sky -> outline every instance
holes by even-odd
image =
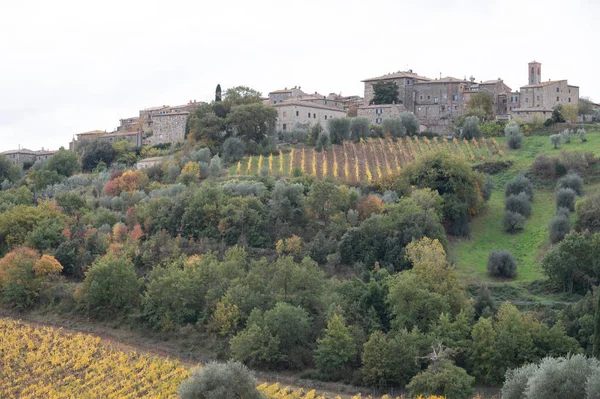
[[[67,147],[74,134],[97,129],[111,131],[117,127],[120,119],[138,115],[140,109],[161,105],[181,105],[191,100],[212,101],[217,83],[224,89],[239,85],[249,86],[264,93],[286,87],[301,86],[306,93],[363,95],[363,79],[407,69],[428,77],[451,76],[459,78],[474,76],[477,81],[501,78],[514,90],[527,83],[527,63],[534,60],[542,62],[542,80],[568,79],[570,84],[580,86],[580,95],[600,102],[600,80],[597,76],[600,54],[598,50],[600,0],[557,1],[553,0],[362,0],[287,1],[283,0],[176,1],[130,0],[112,1],[27,0],[7,2],[0,13],[0,151],[26,147],[32,149]]]

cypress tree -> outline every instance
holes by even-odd
[[[600,359],[600,291],[598,294],[598,304],[596,309],[595,318],[595,324],[593,342],[593,356]]]
[[[220,102],[222,101],[221,92],[221,87],[219,83],[216,88],[215,97],[215,102]]]

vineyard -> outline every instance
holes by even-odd
[[[51,327],[34,327],[21,322],[0,318],[0,399],[9,398],[110,398],[176,398],[178,385],[189,376],[188,370],[177,362],[131,352],[124,352],[101,343],[99,337],[79,333],[74,335]],[[257,387],[267,399],[328,399],[324,396],[319,396],[315,390],[307,391],[265,383]],[[368,399],[359,394],[351,399]],[[423,399],[444,399],[441,397],[431,396]],[[386,395],[381,399],[395,399]]]
[[[390,138],[371,139],[357,143],[346,141],[339,145],[332,146],[327,150],[319,152],[313,148],[303,147],[294,147],[288,154],[280,152],[278,156],[252,156],[239,162],[230,169],[230,176],[265,174],[272,176],[291,176],[298,170],[305,174],[320,178],[332,178],[351,183],[367,182],[398,174],[403,167],[429,152],[436,151],[443,151],[474,163],[501,158],[503,153],[496,139],[462,140],[455,138],[448,140],[443,137],[430,139],[426,137],[420,138],[413,136],[394,141]]]

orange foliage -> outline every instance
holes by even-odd
[[[358,209],[360,219],[364,220],[368,218],[373,214],[381,214],[383,211],[383,203],[382,199],[378,196],[374,195],[369,195],[367,198],[357,205],[357,211]]]
[[[32,268],[36,261],[40,258],[40,254],[35,250],[25,247],[19,247],[5,255],[0,261],[0,287],[3,287],[9,277],[9,273],[11,269],[30,266]]]
[[[136,224],[133,228],[129,234],[130,238],[137,241],[138,240],[144,236],[144,234],[140,225],[141,224]]]
[[[146,174],[139,170],[128,170],[123,172],[121,176],[116,177],[108,182],[107,183],[104,188],[104,194],[112,196],[118,196],[123,192],[132,193],[137,190],[142,190],[148,186],[149,180]]]
[[[44,255],[39,259],[38,259],[34,265],[33,269],[36,276],[44,276],[52,274],[56,274],[60,273],[63,269],[62,265],[52,256],[48,255]]]
[[[113,228],[113,237],[115,241],[121,242],[125,241],[125,239],[127,235],[127,227],[124,225],[120,223],[116,223]]]

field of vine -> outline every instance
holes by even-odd
[[[178,385],[189,376],[189,370],[178,362],[132,352],[125,352],[101,343],[101,339],[92,335],[67,333],[53,327],[34,327],[28,324],[10,319],[0,318],[0,399],[9,398],[35,399],[42,398],[54,399],[63,398],[176,398]],[[321,396],[314,390],[293,389],[275,384],[264,383],[258,386],[258,390],[262,392],[266,399],[335,399],[332,397]],[[445,399],[437,396],[423,397],[417,399]],[[367,399],[372,397],[357,395],[351,399]],[[393,398],[386,395],[380,399],[404,399],[404,397]]]
[[[319,152],[307,147],[294,147],[289,153],[266,157],[260,156],[248,157],[231,167],[229,172],[230,176],[265,174],[272,176],[292,176],[295,170],[319,178],[332,178],[351,183],[367,182],[376,180],[399,173],[402,168],[425,154],[436,150],[449,153],[474,163],[501,158],[503,153],[496,139],[462,140],[454,139],[450,141],[443,137],[426,138],[406,137],[395,141],[390,138],[371,139],[357,143],[349,141],[344,142],[340,145],[331,146],[328,150]]]
[[[0,319],[0,398],[132,398],[176,398],[177,388],[180,382],[188,377],[188,371],[177,362],[130,352],[123,352],[100,343],[100,338],[82,334],[69,334],[50,327],[36,328],[23,323],[7,319]]]

